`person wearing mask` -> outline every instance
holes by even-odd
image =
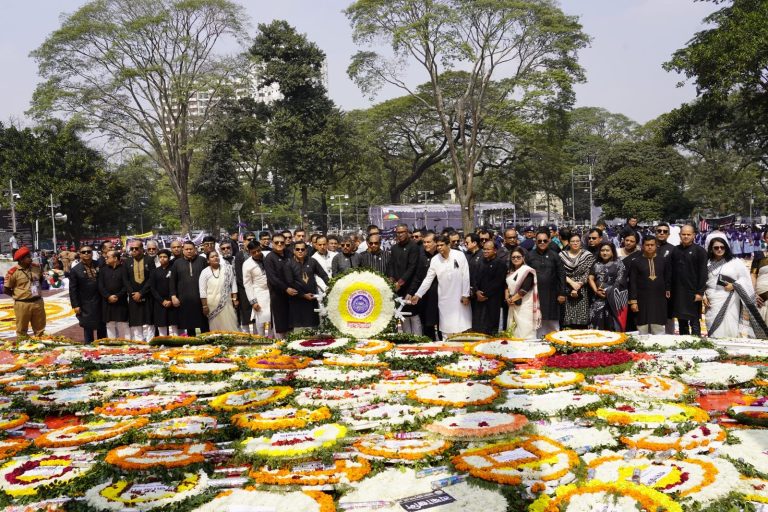
[[[70,272],[69,285],[69,292],[70,302],[79,323],[83,330],[85,343],[91,343],[97,339],[106,338],[106,326],[102,320],[102,298],[99,292],[98,281],[99,268],[93,260],[93,247],[87,244],[80,247],[79,251],[81,263]]]
[[[290,311],[289,328],[296,330],[307,328],[314,328],[319,326],[319,316],[316,310],[319,306],[317,299],[318,292],[321,288],[318,279],[323,281],[322,289],[329,280],[328,276],[317,261],[308,257],[306,243],[298,240],[294,245],[293,256],[288,262],[285,268],[285,279],[297,293],[289,297],[289,307]]]
[[[474,300],[472,310],[472,330],[490,335],[499,331],[501,306],[505,296],[505,277],[507,273],[507,263],[498,259],[495,244],[491,241],[486,241],[483,246],[482,253],[483,257],[480,268],[477,270],[474,293]]]
[[[537,272],[525,263],[526,251],[520,247],[515,247],[510,255],[510,267],[505,280],[505,300],[508,305],[508,319],[507,324],[512,330],[514,337],[525,339],[535,339],[541,324],[541,311],[539,305],[539,301],[537,277]],[[547,235],[546,231],[541,231],[537,234],[537,238]]]
[[[14,313],[16,325],[16,337],[20,340],[28,337],[28,329],[31,323],[34,336],[43,336],[46,324],[45,306],[41,294],[43,276],[41,267],[33,263],[30,250],[23,246],[14,252],[14,261],[18,262],[7,272],[4,282],[4,293],[12,297],[14,304]]]
[[[548,333],[559,330],[559,325],[562,305],[566,302],[566,288],[565,271],[561,259],[558,254],[553,251],[548,231],[542,228],[536,235],[536,249],[527,253],[526,260],[526,265],[535,271],[541,320],[536,332],[536,337],[542,338]]]
[[[207,317],[209,328],[215,331],[225,331],[230,332],[237,331],[238,327],[237,309],[239,304],[237,296],[237,286],[233,266],[229,264],[222,264],[219,255],[216,251],[209,251],[207,259],[208,266],[201,271],[199,278],[199,296],[201,301],[202,313]]]
[[[412,299],[412,303],[416,304],[427,292],[434,280],[438,281],[439,326],[444,338],[454,334],[463,332],[471,328],[472,322],[472,315],[470,305],[470,294],[469,269],[466,258],[460,251],[451,249],[449,237],[441,236],[436,239],[437,256],[432,258],[426,277]]]
[[[100,294],[102,298],[102,320],[106,323],[107,337],[112,338],[126,338],[130,335],[128,325],[128,279],[118,251],[112,250],[106,253],[105,264],[100,270],[98,276],[98,285]]]
[[[643,250],[642,257],[635,259],[630,268],[629,304],[635,314],[638,331],[642,334],[663,334],[667,316],[667,302],[671,294],[671,267],[663,256],[657,253],[657,242],[654,236],[646,236],[643,241]]]
[[[395,229],[395,243],[390,250],[390,259],[387,274],[394,286],[397,296],[405,299],[417,277],[420,250],[418,244],[412,240],[407,224],[398,224]],[[404,307],[403,311],[411,314],[405,317],[402,326],[404,332],[419,335],[423,334],[420,318],[415,307],[409,304]]]
[[[269,336],[271,317],[271,308],[270,291],[264,261],[262,246],[258,243],[251,241],[247,246],[250,256],[243,264],[242,270],[244,286],[248,304],[252,312],[251,316],[254,327],[254,333],[263,336]]]
[[[323,269],[331,279],[333,275],[332,266],[333,257],[336,255],[329,252],[328,247],[328,238],[324,235],[318,235],[314,243],[315,247],[315,252],[311,257],[317,261],[321,265]]]
[[[183,245],[183,257],[174,261],[172,268],[172,274],[170,282],[170,290],[173,304],[177,309],[177,317],[179,332],[183,332],[190,336],[195,336],[197,328],[202,332],[207,332],[209,328],[207,317],[203,314],[199,288],[200,274],[208,265],[206,257],[199,254],[193,242],[185,241]]]
[[[707,251],[694,243],[695,229],[692,225],[683,225],[680,231],[681,244],[673,247],[671,255],[672,281],[671,299],[672,305],[672,316],[678,319],[679,327],[679,334],[684,335],[692,334],[701,337],[701,325],[702,304],[707,285]]]
[[[128,308],[130,335],[133,341],[146,342],[150,341],[154,335],[154,327],[152,319],[152,298],[150,284],[150,276],[154,266],[154,258],[151,260],[145,256],[143,244],[140,240],[132,240],[129,244],[129,258],[125,264],[129,295]]]
[[[332,262],[332,275],[337,276],[346,271],[352,268],[356,268],[360,266],[360,255],[355,250],[355,246],[352,237],[345,237],[341,244],[341,252],[335,256]]]
[[[520,243],[520,247],[521,247],[527,251],[533,250],[535,246],[535,228],[532,226],[527,226],[524,231],[524,240]]]
[[[172,255],[171,251],[167,249],[160,249],[157,254],[159,265],[151,272],[150,285],[153,298],[153,323],[160,336],[175,336],[178,334],[177,325],[177,312],[171,299],[170,282],[172,276],[171,267],[172,263],[171,259]]]

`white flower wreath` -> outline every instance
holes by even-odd
[[[335,279],[325,298],[325,309],[332,324],[344,335],[357,338],[366,338],[373,337],[385,330],[395,314],[395,295],[391,287],[384,277],[372,271],[351,271]]]

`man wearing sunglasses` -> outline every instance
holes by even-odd
[[[340,244],[341,250],[334,258],[332,262],[332,275],[336,276],[352,268],[356,268],[360,266],[360,255],[356,252],[356,248],[353,239],[350,237],[345,237]]]
[[[672,316],[678,319],[679,325],[679,334],[684,335],[692,334],[701,337],[701,330],[700,323],[702,311],[702,302],[706,292],[708,275],[707,264],[708,260],[707,251],[694,243],[695,229],[692,225],[683,225],[680,232],[681,244],[673,248],[671,256],[672,272]]]
[[[89,245],[82,245],[79,251],[80,263],[71,270],[69,281],[69,293],[71,305],[80,324],[83,329],[85,343],[91,343],[95,340],[94,331],[99,339],[106,337],[106,326],[102,319],[102,298],[99,292],[98,283],[99,268],[93,260],[93,247]]]
[[[670,264],[671,256],[674,246],[668,242],[671,230],[669,224],[662,222],[655,227],[655,234],[657,242],[657,248],[656,253],[666,259],[668,264]],[[674,334],[675,332],[674,317],[672,307],[673,301],[669,300],[668,303],[668,313],[667,320],[665,324],[665,334]]]
[[[275,234],[272,238],[272,250],[264,258],[264,265],[270,293],[270,307],[272,314],[275,337],[281,340],[289,329],[289,297],[298,294],[297,290],[292,287],[287,278],[287,268],[289,255],[286,250],[286,241],[283,234]]]
[[[289,281],[289,286],[298,292],[289,296],[289,328],[296,330],[307,328],[315,328],[319,326],[318,303],[317,296],[320,291],[324,291],[329,280],[328,276],[318,262],[307,255],[308,251],[306,241],[298,240],[293,243],[293,257],[288,260],[287,264],[286,277]]]
[[[536,248],[528,253],[525,263],[535,270],[536,274],[541,316],[541,324],[537,331],[537,336],[542,337],[551,332],[559,330],[559,325],[561,306],[566,300],[566,275],[561,258],[553,251],[548,228],[541,228],[537,233],[535,238]]]

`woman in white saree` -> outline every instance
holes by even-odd
[[[752,263],[751,272],[757,297],[757,302],[761,316],[766,323],[768,323],[768,251],[764,252],[758,250],[761,244],[757,243],[755,247],[754,257]],[[764,244],[768,244],[768,230],[762,236]]]
[[[708,250],[709,255],[707,289],[704,300],[706,310],[705,317],[709,337],[720,338],[740,337],[740,321],[744,310],[748,314],[751,328],[750,336],[765,339],[768,335],[768,329],[765,322],[757,310],[754,291],[749,273],[744,263],[738,258],[733,257],[728,243],[725,239],[718,237],[711,240]]]
[[[199,280],[199,291],[204,314],[208,317],[210,330],[215,331],[239,331],[236,309],[238,305],[237,286],[232,265],[227,264],[221,265],[218,253],[212,250],[208,255],[208,266],[201,273]]]
[[[525,254],[523,249],[516,247],[511,251],[510,256],[511,267],[506,278],[507,287],[505,291],[505,298],[508,305],[508,326],[514,326],[513,337],[524,339],[536,339],[536,332],[541,324],[541,314],[539,306],[536,273],[534,269],[526,265],[524,258]]]

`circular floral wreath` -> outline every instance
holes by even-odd
[[[395,311],[395,294],[390,284],[384,276],[371,270],[352,270],[331,281],[328,292],[323,301],[329,319],[333,326],[346,336],[358,338],[371,338],[384,331],[393,319]]]

